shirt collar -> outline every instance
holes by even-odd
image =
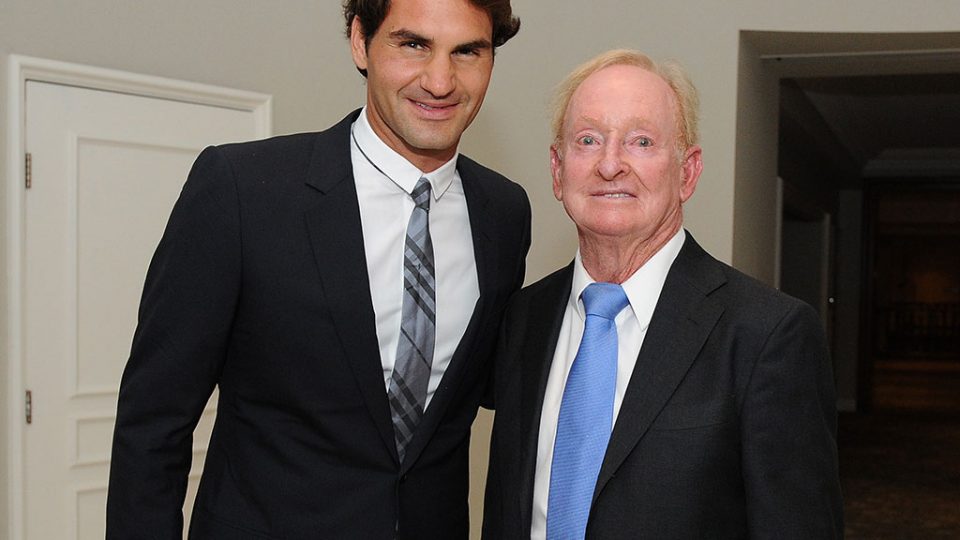
[[[454,181],[459,150],[454,155],[451,159],[430,173],[423,173],[402,156],[381,140],[373,130],[367,118],[367,109],[365,106],[352,128],[352,135],[355,143],[363,155],[370,161],[371,165],[408,194],[412,193],[417,181],[422,177],[426,177],[431,184],[431,190],[434,200],[439,200]]]
[[[622,284],[632,309],[641,329],[646,329],[649,325],[667,275],[685,240],[685,232],[682,227],[662,248]],[[583,266],[581,254],[578,248],[575,258],[571,294],[569,298],[569,307],[575,309],[581,319],[585,319],[585,311],[580,297],[584,289],[594,281]]]

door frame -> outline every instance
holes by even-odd
[[[254,117],[257,138],[269,137],[272,131],[272,95],[185,81],[19,55],[10,55],[8,59],[7,142],[6,220],[7,240],[5,248],[7,280],[5,305],[1,307],[6,318],[7,342],[5,349],[8,399],[7,408],[7,460],[6,464],[8,515],[7,534],[9,538],[23,538],[24,528],[23,494],[26,487],[23,474],[24,461],[25,395],[23,344],[23,295],[25,175],[26,81],[36,81],[221,107],[251,112]]]
[[[782,280],[784,243],[783,238],[785,207],[789,207],[803,215],[805,221],[817,222],[820,228],[819,233],[820,253],[819,265],[815,270],[819,276],[820,283],[816,305],[812,305],[821,316],[824,328],[830,339],[832,332],[832,317],[831,312],[834,294],[833,284],[835,277],[834,236],[835,214],[819,202],[811,198],[778,176],[776,180],[776,194],[774,264],[775,271],[774,280],[774,287],[780,289]]]

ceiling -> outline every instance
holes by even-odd
[[[786,156],[795,172],[813,173],[834,187],[861,187],[865,180],[877,178],[946,178],[960,181],[960,32],[928,33],[904,32],[878,33],[790,32],[742,31],[741,37],[743,49],[748,55],[758,55],[765,69],[780,81],[780,128],[781,166]]]
[[[796,144],[808,144],[819,147],[848,172],[845,177],[875,178],[960,177],[960,73],[937,73],[933,74],[877,75],[789,78],[781,80],[781,126],[797,131],[790,139]]]

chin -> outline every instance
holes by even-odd
[[[597,238],[610,239],[628,239],[637,236],[637,230],[634,226],[630,226],[620,223],[594,223],[580,228],[588,233],[588,236],[592,236]]]
[[[424,137],[421,132],[421,136],[414,138],[408,143],[420,150],[429,151],[444,151],[456,147],[458,139],[445,133],[439,134],[433,137]],[[423,129],[430,130],[430,126],[426,125]]]

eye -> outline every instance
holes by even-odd
[[[405,41],[400,44],[402,48],[409,48],[415,50],[421,50],[425,48],[424,42],[416,41]]]
[[[646,136],[642,136],[637,138],[633,141],[633,145],[646,148],[647,147],[651,147],[654,145],[653,140]]]
[[[591,135],[583,135],[577,139],[578,144],[586,146],[589,146],[597,144],[597,141],[595,137]]]
[[[488,42],[484,40],[475,40],[470,42],[460,44],[453,49],[453,54],[457,56],[475,58],[490,56],[492,52],[492,45]]]

